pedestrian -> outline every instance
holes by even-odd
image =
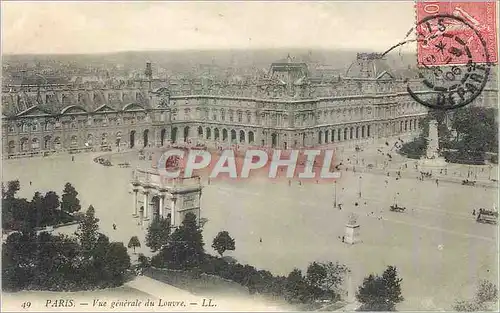
[[[345,236],[342,236],[342,241],[344,244],[345,240]]]
[[[117,228],[116,224],[113,224],[113,229],[116,230]]]
[[[72,156],[72,160],[74,163],[74,156]]]
[[[261,237],[259,241],[260,241],[261,244],[262,242],[262,238]]]
[[[32,185],[32,181],[29,182],[30,186]]]
[[[474,216],[476,215],[476,211],[474,208],[472,214]]]

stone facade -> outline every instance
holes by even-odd
[[[137,169],[134,173],[131,183],[133,198],[133,210],[132,215],[139,219],[140,223],[147,221],[151,222],[156,217],[169,218],[172,227],[176,227],[180,226],[186,214],[189,213],[194,213],[199,224],[200,218],[200,211],[202,188],[199,177],[185,178],[167,179],[161,176],[155,168],[145,170]]]
[[[253,145],[284,148],[309,147],[333,143],[341,145],[359,145],[393,137],[410,137],[418,134],[421,118],[427,114],[427,109],[413,100],[405,90],[406,84],[387,71],[368,74],[369,70],[363,70],[368,60],[363,59],[354,64],[361,68],[362,77],[338,77],[327,80],[309,77],[306,63],[272,63],[268,75],[250,80],[213,82],[202,79],[195,81],[180,80],[166,83],[160,88],[153,88],[150,70],[141,85],[105,86],[90,88],[78,85],[4,86],[2,94],[2,156],[11,158],[53,153],[57,152],[104,151],[135,148],[160,147],[170,142],[182,142],[203,143],[210,147],[234,145]]]

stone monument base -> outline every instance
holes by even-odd
[[[361,242],[360,237],[360,225],[358,224],[346,224],[345,226],[345,230],[344,243],[349,244],[353,244]]]
[[[445,167],[448,163],[446,162],[445,158],[441,157],[431,159],[427,158],[420,159],[418,162],[418,165],[423,168],[441,168]]]

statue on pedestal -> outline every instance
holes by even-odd
[[[348,221],[345,226],[345,234],[343,237],[343,242],[349,244],[353,244],[361,242],[360,238],[360,226],[357,221],[358,219],[357,215],[351,213],[348,218]]]

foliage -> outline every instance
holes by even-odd
[[[5,191],[2,189],[3,192],[2,195],[3,198],[14,198],[17,193],[20,189],[20,184],[19,180],[13,180],[15,181],[10,181],[7,183],[7,187]],[[3,185],[2,183],[2,188],[4,188]]]
[[[74,187],[68,182],[65,185],[62,196],[61,207],[62,210],[69,213],[73,213],[78,212],[81,208],[80,202],[78,198],[77,199],[78,193]]]
[[[86,215],[86,220],[80,231],[80,238],[61,235],[53,235],[47,232],[42,232],[37,235],[32,228],[26,227],[20,232],[14,232],[8,236],[2,247],[2,287],[11,291],[26,289],[32,290],[68,291],[85,290],[118,286],[123,283],[126,271],[130,266],[130,258],[123,243],[109,242],[109,238],[102,234],[97,232],[98,228],[94,226],[93,209],[89,208]],[[37,194],[35,200],[40,201],[41,196]]]
[[[153,263],[162,265],[166,265],[170,268],[177,269],[190,269],[198,267],[202,265],[205,256],[203,239],[201,231],[196,222],[196,216],[192,213],[187,213],[184,218],[182,225],[175,230],[170,237],[166,246],[162,248],[156,259],[152,260]]]
[[[394,311],[396,304],[404,300],[401,294],[401,284],[402,279],[398,277],[397,271],[396,267],[388,266],[387,268],[381,276],[371,274],[364,279],[362,286],[360,286],[356,295],[357,300],[362,304],[360,311]]]
[[[17,198],[16,195],[20,188],[19,181],[8,181],[6,189],[2,195],[2,225],[3,229],[12,230],[20,230],[25,227],[32,228],[42,227],[70,222],[75,220],[74,217],[65,212],[59,210],[59,197],[54,191],[50,191],[43,195],[39,192],[35,192],[33,199],[29,201],[23,198]]]
[[[155,217],[153,221],[150,224],[147,230],[146,239],[146,246],[150,248],[153,253],[160,250],[167,244],[171,231],[170,220],[169,218]]]
[[[473,299],[467,300],[459,300],[453,305],[453,309],[456,311],[470,312],[477,311],[486,311],[488,308],[487,303],[489,302],[498,301],[498,290],[496,285],[491,282],[487,280],[481,280],[478,285],[476,292]]]
[[[50,191],[46,193],[43,199],[44,205],[44,207],[48,209],[49,210],[54,210],[60,207],[60,204],[59,197],[54,191]]]
[[[84,217],[79,223],[77,230],[75,233],[82,247],[82,249],[88,253],[94,249],[97,243],[99,236],[98,229],[98,225],[99,219],[95,217],[95,211],[94,206],[90,205],[86,212]]]
[[[498,152],[498,124],[496,120],[497,111],[493,108],[487,108],[475,106],[467,106],[449,113],[439,110],[435,110],[429,111],[429,115],[421,122],[423,126],[421,135],[410,142],[403,145],[399,151],[401,154],[411,158],[419,158],[425,155],[427,144],[427,138],[429,129],[428,122],[432,119],[438,120],[438,129],[439,145],[441,149],[453,150],[447,152],[445,156],[448,162],[479,164],[485,163],[486,152]],[[453,139],[445,123],[446,119],[450,119],[451,128],[455,131],[456,135]]]
[[[493,301],[496,301],[498,296],[498,290],[495,284],[487,280],[481,280],[479,283],[476,293],[475,298],[476,301],[481,303]]]
[[[128,244],[128,248],[133,248],[135,253],[136,246],[137,247],[141,247],[140,241],[139,240],[137,236],[132,236],[130,239]]]
[[[143,254],[141,252],[138,256],[138,261],[140,269],[141,268],[146,268],[150,266],[150,259]]]
[[[212,244],[212,248],[219,253],[221,258],[224,252],[229,250],[231,251],[235,250],[235,240],[231,237],[227,231],[220,231],[214,239]]]
[[[458,300],[453,306],[453,310],[460,312],[474,312],[483,311],[485,310],[485,306],[480,303],[477,302],[472,300]]]

